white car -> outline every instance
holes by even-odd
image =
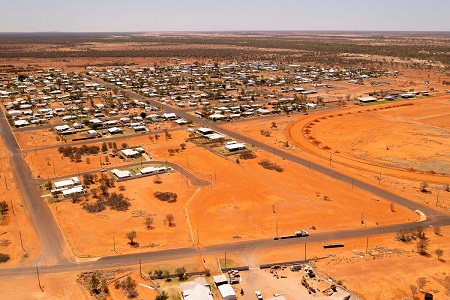
[[[255,294],[258,300],[263,300],[262,294],[258,291],[255,291]]]

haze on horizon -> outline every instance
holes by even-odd
[[[0,32],[136,32],[169,31],[305,31],[313,30],[318,31],[450,31],[450,19],[448,15],[450,8],[450,1],[446,0],[379,0],[375,1],[357,0],[327,0],[317,1],[295,0],[230,0],[226,1],[206,0],[167,0],[163,1],[145,0],[120,1],[116,0],[41,0],[37,1],[21,0],[0,0],[3,15],[0,19]]]

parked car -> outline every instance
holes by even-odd
[[[262,294],[258,291],[255,291],[256,298],[259,300],[263,300]]]

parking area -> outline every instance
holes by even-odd
[[[233,286],[239,299],[250,300],[259,299],[254,291],[259,291],[264,300],[271,299],[285,299],[289,300],[300,299],[349,299],[349,294],[344,291],[338,289],[338,292],[333,292],[330,288],[330,283],[318,277],[312,272],[311,277],[306,270],[302,269],[293,272],[289,267],[280,267],[269,269],[252,269],[248,271],[239,272],[240,279],[238,284],[234,284]],[[239,294],[240,289],[244,291],[243,295]],[[303,277],[306,284],[302,284]],[[308,290],[307,286],[311,287]],[[323,293],[327,291],[330,293]]]

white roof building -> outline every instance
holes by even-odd
[[[55,188],[58,189],[72,187],[77,184],[81,182],[80,181],[77,177],[72,177],[71,179],[54,182]]]
[[[234,151],[246,149],[246,144],[242,143],[234,143],[232,144],[228,144],[224,146],[225,149],[231,152]]]
[[[214,134],[203,135],[209,140],[217,140],[224,139],[225,137],[224,135],[216,133],[212,133]]]
[[[219,286],[218,285],[218,289],[220,294],[222,298],[222,300],[235,300],[237,299],[236,294],[234,290],[230,284],[224,284]]]
[[[116,177],[120,179],[125,178],[131,177],[132,176],[130,172],[127,170],[123,170],[113,169],[112,172]]]
[[[14,122],[14,126],[18,127],[25,126],[29,125],[29,122],[25,120],[15,120]]]
[[[125,149],[121,151],[124,156],[129,157],[133,157],[139,154],[139,152],[131,149]]]
[[[210,288],[209,284],[206,281],[204,277],[198,277],[193,280],[194,281],[184,282],[180,284],[180,288],[182,292],[183,299],[186,300],[213,300],[213,297]]]
[[[69,189],[66,189],[62,191],[64,197],[67,197],[76,194],[83,193],[84,191],[84,190],[83,186],[79,185],[77,186],[75,186]]]
[[[110,127],[112,128],[108,128],[107,131],[111,134],[122,133],[122,129],[118,127]]]

